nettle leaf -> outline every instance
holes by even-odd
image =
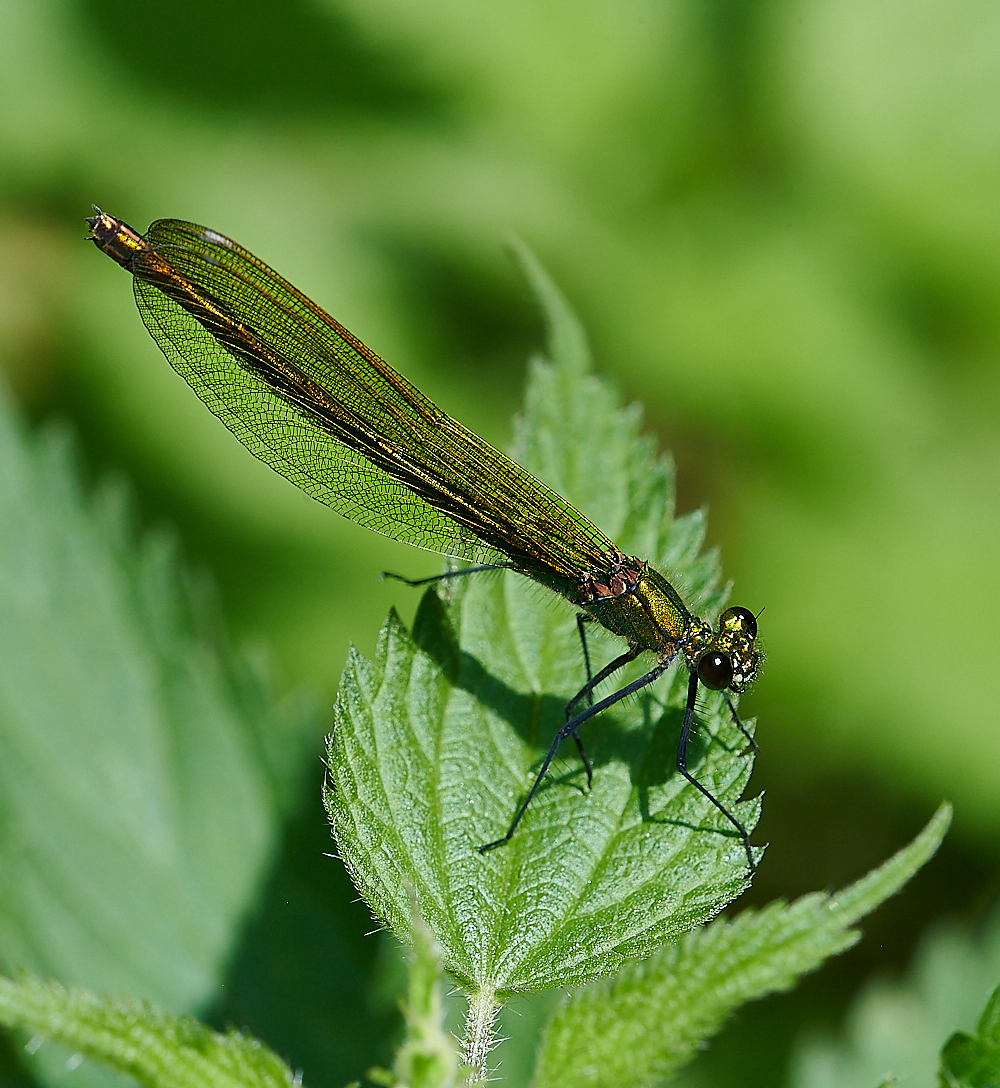
[[[855,1088],[859,1085],[874,1085],[888,1075],[901,1085],[932,1085],[941,1064],[941,1044],[957,1027],[971,1031],[981,1015],[984,1002],[1000,978],[1000,910],[994,909],[984,924],[971,929],[954,921],[933,924],[921,939],[912,964],[902,978],[891,978],[880,972],[866,982],[853,999],[845,1015],[843,1029],[835,1035],[810,1027],[803,1031],[791,1054],[787,1083],[790,1088]]]
[[[170,535],[155,532],[136,540],[123,487],[107,485],[86,496],[78,485],[68,436],[60,427],[30,435],[0,396],[0,867],[0,964],[9,971],[23,967],[93,989],[141,994],[179,1012],[195,1010],[213,996],[239,925],[269,861],[282,818],[294,798],[307,745],[318,733],[318,716],[302,699],[275,700],[261,659],[227,648],[211,588],[184,570]]]
[[[572,743],[563,753],[510,843],[482,857],[475,848],[503,834],[563,716],[565,703],[586,680],[573,609],[525,578],[506,572],[455,579],[423,597],[411,635],[390,615],[371,661],[352,651],[341,682],[329,750],[328,809],[342,858],[376,915],[405,940],[410,915],[408,886],[415,890],[420,913],[435,934],[447,968],[466,988],[508,995],[601,977],[716,914],[748,885],[745,852],[729,823],[675,772],[675,757],[687,676],[675,667],[644,695],[605,713],[581,731],[596,771],[591,792]],[[673,467],[639,431],[641,416],[635,407],[623,409],[605,384],[586,371],[580,326],[537,265],[527,264],[540,298],[547,300],[554,362],[533,361],[514,452],[517,459],[576,504],[624,549],[646,558],[677,581],[690,607],[713,619],[723,603],[716,555],[700,555],[705,523],[700,512],[673,521]],[[705,693],[690,764],[700,779],[752,829],[759,815],[758,803],[740,801],[753,761],[717,694]],[[595,668],[623,650],[622,643],[598,635],[592,639]],[[640,660],[616,683],[623,684],[650,666]]]
[[[941,1088],[1000,1088],[1000,986],[998,986],[989,999],[978,1024],[976,1035],[971,1035],[961,1031],[956,1032],[949,1038],[942,1051],[939,1078]]]
[[[853,945],[861,935],[852,925],[901,888],[935,853],[951,821],[951,805],[944,804],[914,841],[858,882],[835,894],[813,893],[788,904],[778,900],[761,910],[746,910],[731,921],[717,921],[671,944],[646,961],[628,965],[612,979],[576,991],[561,1001],[545,1028],[535,1070],[534,1088],[642,1088],[660,1082],[685,1063],[736,1007],[771,993],[791,989],[803,975],[816,969],[823,961]]]
[[[290,1069],[258,1040],[234,1031],[222,1035],[187,1017],[176,1017],[145,1002],[114,1002],[81,989],[70,989],[26,975],[16,981],[0,976],[0,1024],[19,1029],[37,1038],[60,1043],[78,1059],[93,1058],[151,1088],[287,1088],[298,1083]]]

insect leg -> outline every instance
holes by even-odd
[[[592,622],[592,618],[586,613],[581,612],[576,615],[577,626],[584,658],[587,680],[588,684],[592,681],[592,675],[590,657],[586,638],[585,623]],[[593,771],[592,765],[585,751],[578,733],[574,731],[573,736],[587,775],[588,791],[592,786]],[[566,708],[566,720],[570,718],[572,704],[568,704]],[[587,694],[588,705],[592,705],[593,697],[591,689]]]
[[[380,573],[380,580],[388,578],[399,581],[411,587],[417,587],[443,580],[467,575],[484,571],[503,569],[514,569],[514,563],[499,563],[497,564],[487,564],[458,569],[419,579],[412,580],[393,572],[385,571]]]
[[[677,767],[682,776],[708,799],[730,822],[740,834],[747,854],[750,872],[754,872],[756,868],[748,832],[742,824],[707,788],[697,781],[687,769],[687,746],[692,725],[699,680],[696,672],[690,672],[689,677],[688,697],[677,752]]]
[[[747,739],[755,752],[759,752],[759,746],[756,741],[743,724],[728,694],[724,692],[724,697],[734,722]]]
[[[586,637],[585,626],[586,622],[594,622],[592,618],[589,614],[581,612],[576,615],[577,626],[582,648],[585,664],[586,673],[588,682],[592,679],[591,665],[588,646]]]
[[[572,716],[574,708],[585,698],[589,706],[593,704],[593,690],[600,683],[637,656],[642,651],[637,648],[632,648],[624,654],[615,659],[595,677],[591,674],[591,666],[584,625],[587,622],[592,622],[585,613],[577,613],[577,625],[583,649],[588,682],[570,701],[564,710],[567,723]],[[572,734],[587,773],[588,789],[592,786],[593,770],[578,734],[574,728]]]
[[[529,805],[537,792],[562,740],[575,733],[576,729],[585,721],[658,679],[672,662],[659,662],[652,670],[613,694],[588,707],[566,722],[557,734],[527,795],[517,811],[507,832],[502,838],[478,847],[480,853],[484,853],[506,843],[510,840]],[[599,673],[584,692],[577,696],[574,702],[578,701],[586,692],[612,672],[637,656],[640,650],[634,649],[617,659]]]
[[[643,651],[641,647],[631,647],[628,651],[616,658],[588,680],[587,684],[570,700],[566,707],[567,725],[569,723],[573,710],[584,698],[589,697],[596,687],[615,672],[636,658]],[[591,715],[584,713],[579,719],[578,723]]]

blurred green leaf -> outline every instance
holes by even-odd
[[[108,59],[135,87],[160,92],[189,108],[193,105],[220,112],[227,121],[245,115],[269,117],[342,115],[358,110],[391,116],[446,113],[447,98],[440,89],[415,76],[412,58],[400,49],[380,56],[339,6],[292,3],[258,6],[251,12],[236,0],[215,0],[210,5],[192,0],[176,0],[169,7],[146,11],[122,0],[88,0],[86,12],[99,34],[146,41],[144,62],[127,49]],[[189,49],[195,36],[229,42],[225,51]]]
[[[939,1075],[941,1088],[998,1088],[1000,1084],[1000,986],[998,986],[989,999],[981,1017],[975,1035],[959,1031],[953,1034],[943,1048]]]
[[[878,977],[869,982],[851,1005],[843,1038],[835,1040],[812,1032],[801,1040],[792,1061],[789,1079],[790,1088],[854,1088],[859,1084],[873,1084],[887,1075],[915,1088],[929,1088],[936,1083],[942,1041],[957,1027],[972,1029],[987,997],[1000,976],[1000,912],[996,911],[981,933],[974,935],[952,924],[934,926],[924,938],[908,977],[900,981]]]
[[[513,237],[508,240],[508,250],[531,288],[545,316],[549,356],[558,362],[559,368],[567,374],[583,374],[591,369],[592,359],[585,329],[563,295],[534,254],[520,238]]]
[[[627,966],[613,978],[577,992],[562,1001],[544,1031],[533,1082],[539,1088],[588,1085],[598,1088],[643,1088],[661,1081],[689,1060],[736,1007],[774,992],[791,989],[801,977],[861,938],[851,926],[899,889],[934,855],[951,821],[951,805],[944,804],[917,838],[877,869],[838,894],[813,893],[789,905],[778,901],[759,911],[748,909],[731,921],[720,921],[690,934],[643,962]]]
[[[68,990],[61,985],[25,975],[16,981],[0,976],[0,1023],[58,1043],[72,1051],[76,1059],[93,1058],[151,1088],[287,1088],[298,1083],[288,1067],[259,1041],[234,1031],[222,1036],[190,1018],[173,1016],[145,1002],[114,1002],[77,988]]]
[[[397,997],[405,991],[405,971],[400,953],[386,958],[386,946],[400,947],[391,934],[373,940],[369,913],[339,861],[331,857],[330,828],[320,800],[320,766],[318,760],[300,799],[299,812],[286,825],[275,865],[232,954],[216,999],[203,1017],[219,1031],[233,1024],[264,1040],[295,1069],[307,1070],[310,1083],[339,1086],[360,1078],[372,1064],[389,1065],[398,1039],[400,1019]],[[377,976],[398,959],[399,986],[384,981],[382,994],[373,993]]]
[[[441,946],[445,966],[468,990],[505,995],[598,978],[715,914],[747,886],[745,855],[726,820],[673,770],[686,686],[686,670],[672,670],[648,696],[604,714],[583,739],[595,763],[594,790],[587,792],[582,769],[573,757],[550,776],[511,843],[482,857],[475,848],[503,833],[529,784],[538,755],[562,722],[563,706],[585,678],[572,610],[525,579],[506,574],[449,582],[445,602],[432,590],[424,596],[410,637],[393,614],[383,628],[374,661],[352,652],[342,679],[328,754],[330,773],[326,799],[341,855],[376,915],[406,940],[409,921],[408,885],[415,889],[420,911]],[[622,408],[600,380],[581,372],[579,350],[569,359],[534,363],[517,434],[517,459],[576,503],[622,546],[678,578],[689,603],[713,616],[722,602],[715,555],[699,556],[704,521],[700,515],[672,521],[672,468],[639,433],[639,411]],[[719,695],[705,696],[694,768],[700,779],[752,829],[758,814],[757,802],[739,802],[753,762]],[[568,308],[547,284],[552,346],[579,344]],[[614,641],[594,639],[610,658]]]
[[[0,961],[9,971],[21,966],[95,989],[143,995],[177,1011],[193,1010],[212,998],[244,913],[253,900],[301,774],[305,747],[318,734],[316,712],[299,696],[276,702],[262,654],[230,651],[224,640],[211,585],[183,569],[172,537],[161,531],[134,541],[124,487],[108,484],[87,499],[77,484],[66,432],[56,428],[32,438],[0,399],[0,829]]]

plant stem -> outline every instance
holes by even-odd
[[[481,989],[470,996],[463,1047],[464,1053],[464,1062],[475,1071],[475,1076],[470,1082],[474,1084],[486,1078],[488,1071],[486,1062],[488,1054],[496,1044],[494,1025],[500,1006],[493,989]]]

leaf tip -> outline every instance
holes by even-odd
[[[548,351],[551,361],[559,367],[574,374],[582,374],[591,371],[592,359],[586,334],[581,323],[566,298],[531,249],[517,236],[512,234],[506,238],[506,248],[540,304],[546,321],[548,340]]]

